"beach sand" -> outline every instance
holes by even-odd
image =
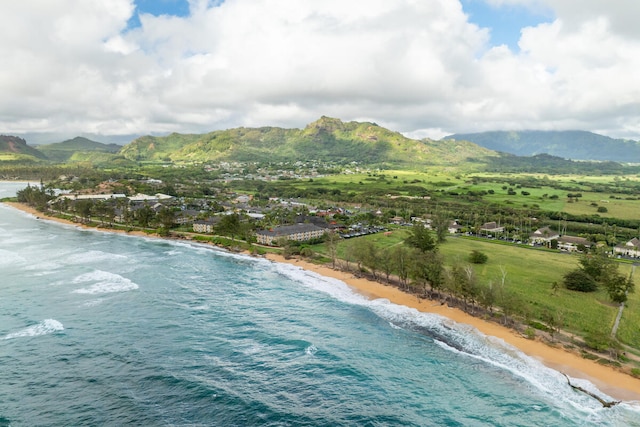
[[[588,379],[602,391],[615,399],[626,401],[640,401],[640,380],[611,367],[602,365],[563,348],[557,348],[540,341],[528,339],[512,329],[469,315],[461,310],[443,305],[435,301],[422,299],[404,292],[395,287],[383,284],[363,278],[357,278],[351,273],[335,270],[328,266],[319,265],[297,259],[286,259],[280,255],[269,254],[265,257],[273,262],[288,263],[324,276],[340,280],[356,291],[371,299],[383,298],[397,304],[414,308],[420,311],[438,314],[460,323],[471,325],[486,335],[499,338],[549,367],[564,373],[574,378]],[[5,202],[5,204],[40,218],[81,227],[82,225],[58,218],[46,216],[24,204],[19,203]],[[109,232],[119,232],[138,236],[155,237],[142,232],[117,230],[106,228],[84,227]]]

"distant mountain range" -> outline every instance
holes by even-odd
[[[544,153],[563,158],[577,160],[592,160],[640,163],[640,143],[635,141],[616,139],[585,131],[531,131],[494,131],[478,133],[456,134],[443,138],[459,141],[469,141],[491,150],[508,153],[520,156],[531,156]]]
[[[361,165],[395,166],[408,168],[435,165],[460,164],[472,159],[478,161],[497,154],[467,141],[452,141],[414,140],[370,122],[344,122],[336,118],[322,117],[302,129],[288,129],[273,127],[249,128],[244,127],[201,134],[182,134],[174,133],[167,136],[146,136],[138,138],[126,145],[104,144],[80,137],[58,143],[29,147],[24,140],[17,138],[23,151],[31,154],[20,158],[60,163],[71,162],[90,162],[94,164],[102,164],[116,161],[121,164],[136,162],[213,162],[218,161],[273,162],[318,161],[345,164],[355,162]],[[0,153],[6,150],[0,147]]]
[[[74,156],[83,156],[79,153],[108,153],[115,154],[123,147],[116,144],[105,144],[82,137],[77,137],[72,139],[57,143],[37,146],[37,150],[41,152],[47,159],[56,162],[61,162],[74,161]]]
[[[472,143],[451,141],[414,140],[369,122],[344,122],[336,118],[323,117],[301,129],[287,129],[272,127],[250,128],[237,128],[196,135],[174,134],[163,137],[146,136],[137,139],[122,148],[119,154],[133,161],[249,161],[319,161],[345,163],[354,161],[360,164],[375,164],[402,165],[455,164],[463,162],[470,158],[481,158],[496,154]]]
[[[640,142],[614,139],[585,131],[530,131],[510,132],[502,131],[452,135],[439,141],[411,139],[370,122],[347,122],[325,116],[301,129],[287,129],[275,127],[247,128],[243,127],[200,134],[171,134],[167,136],[142,136],[124,146],[100,143],[80,136],[63,142],[33,147],[28,145],[25,140],[14,136],[0,136],[0,161],[46,161],[58,163],[73,162],[107,163],[116,161],[122,164],[137,162],[175,162],[256,161],[265,162],[316,161],[342,163],[358,162],[358,164],[408,168],[429,165],[456,165],[467,162],[479,163],[496,162],[498,158],[507,159],[508,155],[531,156],[543,153],[567,159],[630,162],[640,162]]]

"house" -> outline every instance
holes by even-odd
[[[294,241],[307,241],[321,238],[327,231],[327,229],[319,227],[313,224],[307,223],[293,225],[276,227],[269,230],[260,230],[256,232],[256,239],[259,244],[268,245],[275,245],[279,239],[284,239]]]
[[[559,234],[548,227],[544,227],[536,230],[529,236],[529,240],[532,245],[537,244],[541,244],[548,245],[553,239],[557,240],[560,236]]]
[[[496,234],[501,233],[504,231],[504,227],[499,226],[496,222],[487,222],[480,227],[480,231],[486,233],[484,234],[489,234],[493,235]]]
[[[455,234],[459,233],[462,228],[461,224],[460,226],[456,221],[451,221],[448,227],[448,232],[451,234]]]
[[[389,222],[392,224],[398,225],[402,225],[405,224],[405,219],[399,216],[395,216],[391,218],[390,218]]]
[[[233,201],[234,204],[246,204],[250,202],[253,198],[253,196],[251,195],[238,195]]]
[[[640,255],[640,239],[634,238],[624,244],[614,246],[614,253],[625,256],[638,258]]]
[[[565,236],[567,235],[559,237],[557,240],[558,242],[558,249],[569,252],[575,252],[579,251],[579,247],[583,246],[586,248],[590,248],[592,244],[589,240],[581,237],[571,236]]]

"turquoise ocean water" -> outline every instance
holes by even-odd
[[[501,341],[481,335],[472,328],[380,300],[370,301],[351,291],[346,285],[291,266],[235,255],[197,245],[84,230],[41,220],[0,204],[0,426],[98,426],[109,425],[168,426],[640,426],[640,403],[628,403],[604,410],[595,400],[572,391],[560,373],[549,369]],[[0,198],[11,194],[23,185],[0,182]],[[597,391],[588,381],[576,380],[581,386]]]

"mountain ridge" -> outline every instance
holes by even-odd
[[[393,165],[411,167],[433,164],[458,164],[468,161],[477,162],[507,154],[530,157],[541,154],[575,160],[630,162],[640,162],[640,142],[616,139],[585,131],[497,131],[451,135],[440,140],[413,139],[370,122],[345,121],[325,116],[303,127],[290,129],[270,126],[252,128],[240,127],[203,133],[174,133],[164,136],[141,136],[124,145],[100,143],[83,137],[77,137],[57,143],[29,147],[24,139],[14,136],[0,136],[0,153],[5,153],[1,160],[24,161],[85,162],[102,163],[117,159],[130,162],[145,161],[157,162],[264,161],[276,162],[305,160],[344,163],[355,161],[362,164],[385,166]]]
[[[0,153],[5,153],[11,156],[10,160],[32,160],[30,161],[39,160],[45,160],[45,155],[32,146],[29,146],[25,140],[19,137],[8,135],[0,135]]]
[[[247,128],[243,127],[216,131],[204,134],[171,134],[165,137],[143,136],[124,146],[120,151],[121,156],[134,161],[254,161],[258,159],[268,159],[272,161],[312,160],[334,162],[356,161],[365,164],[400,164],[405,165],[459,163],[470,157],[479,158],[496,154],[469,142],[441,142],[429,140],[416,140],[369,122],[344,121],[324,116],[301,129],[289,129],[274,127]]]
[[[36,149],[45,155],[47,159],[59,162],[65,162],[73,159],[81,153],[87,154],[88,153],[110,153],[115,154],[123,147],[116,144],[106,144],[88,139],[88,138],[78,136],[61,142],[43,145],[39,145]]]
[[[547,154],[568,159],[579,160],[629,162],[640,162],[640,142],[629,140],[611,138],[606,136],[591,132],[578,130],[558,131],[526,130],[522,131],[491,131],[474,133],[456,134],[448,136],[442,139],[464,140],[475,143],[487,149],[522,156],[533,156],[539,154]]]

